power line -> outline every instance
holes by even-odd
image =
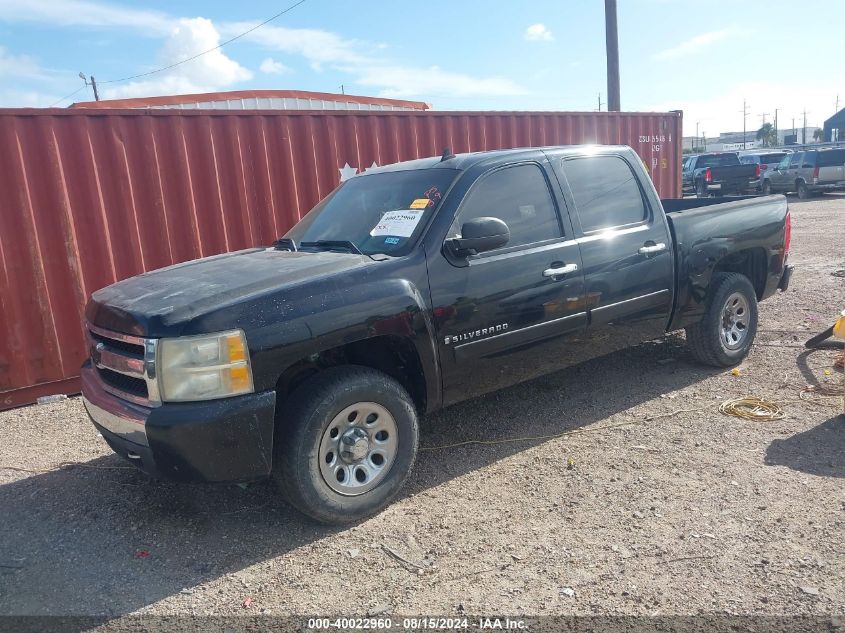
[[[79,92],[87,87],[87,84],[85,84],[79,88],[71,93],[63,97],[47,107],[54,107],[58,104],[67,99],[73,96]]]
[[[150,71],[123,78],[103,81],[99,81],[100,84],[111,83],[117,83],[148,76],[171,69],[182,64],[192,61],[206,54],[222,48],[227,45],[239,39],[263,26],[289,12],[306,2],[306,0],[300,0],[287,8],[245,31],[225,41],[214,47],[182,60],[166,66]]]

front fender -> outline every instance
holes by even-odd
[[[438,408],[441,399],[439,366],[430,311],[426,304],[425,295],[418,286],[409,280],[400,278],[375,279],[371,277],[367,282],[344,286],[339,280],[332,288],[306,293],[285,300],[296,302],[294,314],[283,321],[247,333],[252,355],[253,373],[256,391],[274,388],[279,377],[288,368],[299,361],[329,349],[380,336],[398,337],[409,341],[417,352],[425,378],[428,409]]]

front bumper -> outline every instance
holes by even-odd
[[[98,373],[88,360],[81,369],[83,403],[96,428],[115,452],[151,476],[188,482],[238,482],[255,480],[268,476],[271,472],[275,403],[275,390],[197,403],[165,403],[152,409],[128,402],[106,391]]]

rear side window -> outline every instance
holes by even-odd
[[[815,167],[816,162],[817,154],[816,152],[806,152],[804,156],[804,161],[803,159],[802,167],[806,168],[810,168]]]
[[[838,150],[822,151],[818,153],[818,166],[821,167],[840,166],[845,165],[845,150]]]
[[[647,212],[640,187],[630,166],[619,156],[594,156],[563,161],[562,167],[573,196],[582,230],[587,232],[638,223],[646,218]]]
[[[452,234],[458,234],[463,223],[478,217],[495,217],[505,221],[510,231],[510,239],[504,248],[519,246],[556,238],[562,235],[557,213],[546,178],[539,166],[530,164],[511,167],[496,171],[484,177],[470,192],[459,213],[456,221],[452,228]]]
[[[802,152],[797,152],[792,155],[790,161],[790,167],[793,168],[800,167],[803,159],[804,153]]]

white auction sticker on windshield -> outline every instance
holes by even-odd
[[[370,236],[387,236],[410,237],[423,215],[424,210],[418,210],[409,209],[405,210],[399,210],[389,211],[384,214],[378,223],[370,232]]]

